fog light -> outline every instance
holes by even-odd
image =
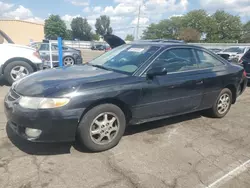
[[[37,129],[27,128],[25,129],[25,133],[28,137],[35,138],[39,137],[41,135],[42,131]]]

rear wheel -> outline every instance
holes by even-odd
[[[221,118],[225,116],[229,111],[231,107],[232,101],[232,91],[227,88],[226,88],[222,90],[217,99],[215,103],[211,109],[210,108],[209,112],[212,117],[218,118]]]
[[[10,63],[4,68],[4,76],[5,80],[7,80],[9,84],[11,84],[17,80],[34,72],[34,70],[27,62],[23,61],[14,61]]]
[[[66,57],[65,57],[63,61],[65,67],[66,66],[70,66],[75,64],[75,61],[73,57],[68,56]]]
[[[85,114],[80,123],[78,129],[78,136],[81,143],[88,149],[95,152],[104,151],[116,146],[119,142],[124,133],[126,125],[125,115],[121,109],[115,105],[111,104],[103,104],[97,106],[93,108]]]

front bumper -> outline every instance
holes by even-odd
[[[76,131],[81,115],[83,109],[67,109],[63,108],[57,109],[37,110],[27,109],[22,108],[18,103],[18,100],[13,102],[8,100],[8,94],[4,101],[4,109],[6,116],[8,120],[8,124],[16,134],[25,139],[35,142],[69,142],[75,140]],[[41,135],[37,138],[32,138],[28,137],[25,133],[25,128],[30,128],[42,130]]]

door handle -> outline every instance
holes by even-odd
[[[203,80],[199,80],[201,81],[197,81],[196,84],[197,85],[202,85],[204,83]]]

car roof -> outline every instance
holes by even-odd
[[[174,47],[188,47],[195,48],[204,49],[208,50],[205,48],[200,46],[194,45],[183,43],[167,42],[149,42],[151,41],[147,42],[149,41],[143,42],[145,41],[141,42],[143,41],[134,41],[136,42],[132,42],[128,44],[142,45],[157,46],[165,48]]]

